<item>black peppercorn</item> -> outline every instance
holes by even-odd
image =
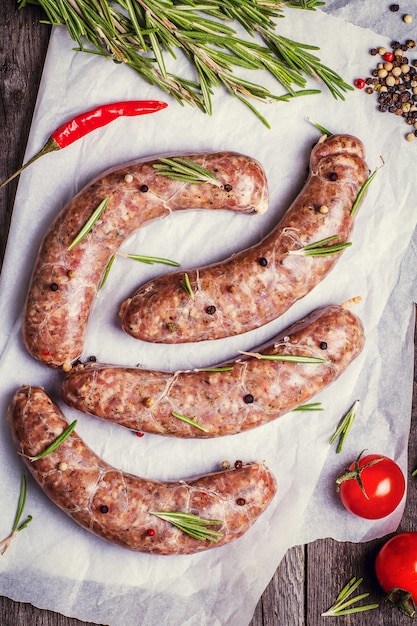
[[[227,193],[228,192],[232,191],[233,188],[231,184],[226,184],[224,185],[224,189]]]
[[[206,308],[206,313],[210,315],[213,315],[216,311],[216,307],[213,305],[211,305]]]
[[[51,291],[57,291],[59,288],[58,284],[54,282],[50,284],[50,287]]]
[[[264,257],[260,257],[258,261],[259,265],[264,266],[262,267],[266,267],[268,264],[268,262],[266,258]]]
[[[103,504],[100,508],[101,513],[106,514],[104,513],[108,513],[109,509],[108,506],[104,505]]]
[[[328,346],[327,342],[323,341],[321,342],[320,343],[320,349],[325,350],[326,350]]]
[[[330,181],[331,181],[335,182],[334,181],[338,180],[338,174],[335,172],[331,172],[328,177]]]
[[[244,401],[246,404],[250,404],[254,402],[254,396],[251,394],[246,394],[244,397]]]
[[[143,184],[142,186],[141,184],[140,191],[144,193],[148,191],[149,189],[147,185]]]

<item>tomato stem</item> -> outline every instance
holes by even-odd
[[[397,587],[392,589],[390,593],[387,595],[386,599],[390,602],[396,607],[403,613],[413,618],[415,614],[415,604],[411,593],[403,589]]]

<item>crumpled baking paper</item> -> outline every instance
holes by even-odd
[[[312,292],[275,322],[238,338],[178,346],[147,345],[122,334],[117,317],[120,302],[140,284],[170,268],[117,260],[96,303],[89,327],[84,356],[94,355],[101,361],[169,370],[208,366],[237,355],[238,350],[251,350],[317,307],[361,296],[362,300],[354,309],[364,322],[367,338],[365,350],[337,382],[314,399],[322,402],[325,411],[290,414],[253,431],[220,439],[193,441],[147,435],[138,439],[131,432],[62,407],[69,421],[78,419],[77,431],[96,452],[118,468],[153,479],[173,480],[215,471],[223,460],[264,460],[277,477],[278,494],[269,508],[247,534],[229,545],[197,555],[164,557],[130,552],[111,545],[83,530],[50,502],[29,476],[26,512],[34,518],[0,560],[0,594],[66,615],[111,626],[154,626],[161,623],[173,626],[238,626],[249,623],[258,600],[288,547],[323,537],[362,542],[396,530],[404,504],[389,518],[373,522],[354,518],[343,509],[335,492],[335,476],[365,448],[394,458],[407,472],[407,442],[411,412],[416,250],[413,239],[416,217],[416,145],[405,141],[406,124],[394,116],[389,119],[376,111],[375,98],[355,89],[337,102],[324,88],[321,95],[295,99],[289,103],[258,105],[271,124],[269,130],[239,102],[218,91],[212,117],[177,102],[145,83],[128,68],[96,56],[72,52],[73,45],[64,30],[53,29],[26,154],[29,159],[44,143],[52,130],[77,113],[102,103],[119,100],[157,98],[166,100],[170,107],[149,117],[120,119],[60,152],[45,156],[21,175],[0,287],[1,343],[0,348],[1,412],[4,417],[11,396],[21,384],[41,385],[58,401],[62,376],[32,359],[23,348],[20,331],[22,306],[38,246],[52,218],[85,183],[105,169],[134,158],[166,152],[235,150],[256,157],[266,169],[272,198],[268,212],[261,216],[186,211],[146,225],[123,246],[126,251],[176,259],[184,270],[221,259],[258,241],[274,226],[303,184],[311,146],[320,135],[308,117],[335,133],[352,133],[365,143],[369,168],[381,167],[358,214],[351,247],[344,252],[333,272]],[[321,12],[296,11],[279,21],[280,32],[293,39],[320,46],[319,57],[350,82],[373,67],[368,48],[389,43],[388,38]],[[23,466],[13,447],[5,418],[0,423],[0,536],[7,536],[13,523]],[[341,455],[328,442],[339,420],[357,398],[361,407]],[[279,89],[267,75],[264,82],[272,89]]]

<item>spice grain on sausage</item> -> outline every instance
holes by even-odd
[[[64,431],[68,424],[59,408],[40,387],[22,386],[14,395],[8,407],[8,419],[14,441],[31,474],[54,503],[84,528],[113,543],[132,550],[157,554],[190,554],[226,544],[242,536],[256,521],[272,501],[277,488],[274,476],[263,463],[248,463],[237,469],[232,469],[176,482],[166,482],[150,480],[125,473],[109,465],[92,451],[73,431],[57,449],[39,460],[31,461],[26,456],[35,456],[45,449]],[[180,511],[223,523],[215,529],[222,533],[217,542],[193,538],[149,512],[154,511]]]
[[[230,152],[191,154],[187,159],[215,173],[223,187],[205,183],[199,184],[170,179],[160,175],[154,166],[156,159],[144,159],[109,170],[87,185],[58,215],[48,230],[39,251],[29,287],[24,313],[23,336],[26,347],[33,356],[49,366],[58,367],[71,363],[82,354],[88,318],[103,275],[110,260],[128,236],[145,223],[159,217],[167,216],[174,211],[190,209],[230,210],[243,213],[262,213],[268,208],[268,189],[264,170],[257,161],[247,156]],[[100,218],[79,243],[69,250],[69,246],[96,209],[107,197],[107,205]],[[223,188],[226,183],[233,187],[227,191]],[[51,284],[58,287],[51,290]]]
[[[256,245],[233,256],[223,262],[187,272],[193,294],[181,288],[183,272],[172,272],[144,284],[120,306],[122,329],[132,336],[145,341],[159,343],[183,343],[217,339],[246,332],[259,327],[279,317],[296,301],[311,291],[334,267],[340,255],[312,256],[291,253],[328,237],[336,237],[334,243],[347,242],[353,229],[354,217],[351,211],[359,192],[369,175],[363,143],[351,135],[332,135],[321,139],[312,150],[308,178],[302,190],[279,223],[266,238]],[[207,315],[207,306],[215,306],[215,314]]]
[[[264,360],[254,357],[242,358],[229,364],[230,368],[225,371],[203,370],[170,373],[114,366],[97,363],[77,366],[68,373],[62,385],[62,398],[71,407],[134,430],[170,436],[204,438],[235,434],[267,423],[303,404],[338,378],[361,351],[365,342],[363,324],[354,313],[343,306],[330,305],[318,309],[278,335],[271,343],[255,350],[265,355],[282,355],[305,356],[323,359],[321,363],[284,362],[277,360]],[[174,413],[193,418],[204,430],[175,418]]]

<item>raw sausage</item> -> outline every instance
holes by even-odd
[[[146,222],[178,210],[191,209],[227,209],[244,213],[263,213],[268,207],[268,192],[265,174],[259,163],[247,156],[229,152],[182,156],[216,175],[217,184],[188,182],[166,178],[153,167],[157,160],[143,160],[107,171],[82,190],[59,214],[47,232],[40,249],[30,284],[25,307],[23,325],[23,338],[29,352],[48,366],[57,367],[73,362],[82,354],[88,318],[103,275],[110,260],[128,236]],[[100,218],[86,236],[69,251],[68,248],[95,210],[107,198],[107,205]]]
[[[67,374],[62,387],[62,399],[70,406],[134,430],[180,437],[213,437],[238,433],[264,424],[304,403],[339,377],[362,350],[364,343],[363,325],[355,314],[343,306],[332,305],[320,308],[276,337],[270,345],[257,350],[264,355],[299,355],[323,359],[321,363],[307,363],[264,360],[254,356],[239,359],[220,371],[201,370],[171,373],[144,370],[139,368],[125,368],[94,363],[76,367]],[[176,417],[173,413],[193,419],[190,424]]]
[[[254,246],[233,256],[224,262],[187,272],[190,288],[184,289],[185,272],[173,272],[148,282],[140,287],[132,297],[122,303],[120,310],[122,329],[135,338],[155,343],[180,343],[210,340],[243,333],[259,327],[279,317],[296,301],[311,291],[334,267],[341,254],[322,256],[305,256],[299,252],[303,247],[330,237],[337,237],[329,243],[348,242],[355,221],[351,210],[361,188],[369,175],[363,146],[359,139],[348,135],[334,135],[320,140],[311,152],[309,177],[304,187],[280,222],[267,237]]]
[[[16,392],[8,407],[8,418],[13,438],[31,473],[50,499],[84,528],[113,543],[132,550],[157,554],[190,554],[226,544],[244,534],[268,506],[276,493],[276,480],[264,463],[235,463],[236,468],[222,471],[190,480],[174,482],[159,482],[137,477],[114,468],[106,463],[84,444],[74,430],[56,450],[38,460],[31,461],[28,457],[34,457],[43,451],[64,431],[68,424],[58,406],[54,404],[42,388],[25,386]],[[216,541],[194,538],[149,511],[184,512],[220,522],[212,527],[221,534]]]

